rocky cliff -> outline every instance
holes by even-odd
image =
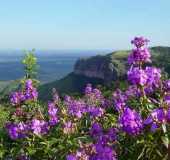
[[[110,82],[125,77],[126,69],[126,63],[125,59],[120,55],[126,54],[127,56],[127,52],[119,51],[119,54],[118,52],[114,52],[110,54],[104,56],[100,55],[91,57],[86,59],[81,59],[76,62],[74,69],[74,73],[78,75],[81,75],[93,78],[99,78],[105,81],[103,82],[106,84],[112,83]],[[118,54],[119,56],[116,55]]]

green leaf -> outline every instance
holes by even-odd
[[[169,140],[167,136],[162,136],[161,139],[166,148],[168,148],[169,142]]]
[[[32,155],[36,153],[36,149],[32,147],[29,147],[27,148],[29,155]]]
[[[145,147],[143,147],[142,151],[138,157],[137,160],[139,160],[143,157],[145,149]]]
[[[166,123],[162,124],[162,128],[164,133],[168,132],[167,131],[166,124],[164,124]]]

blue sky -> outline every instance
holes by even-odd
[[[140,1],[134,0],[26,0],[0,0],[0,49],[29,49],[33,48],[40,49],[125,49],[131,47],[129,42],[134,36],[142,35],[147,37],[152,41],[151,45],[159,45],[170,46],[170,0],[144,0]]]

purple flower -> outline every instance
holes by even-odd
[[[23,122],[19,122],[18,125],[19,132],[23,134],[24,135],[26,135],[30,128],[28,124]]]
[[[144,46],[144,45],[148,45],[146,44],[150,41],[149,40],[143,37],[136,37],[130,42],[133,44],[138,48],[140,48]]]
[[[88,154],[86,154],[85,150],[81,150],[76,152],[76,156],[78,160],[82,159],[83,160],[89,160],[89,158]]]
[[[71,101],[71,97],[67,95],[64,97],[65,104],[66,103],[72,102]]]
[[[166,94],[164,97],[164,103],[168,105],[169,107],[170,103],[170,94]]]
[[[166,91],[170,91],[170,80],[166,80],[164,83],[164,88]]]
[[[28,100],[36,100],[38,96],[38,92],[37,92],[36,88],[33,87],[32,81],[33,80],[29,79],[25,82],[25,93],[24,91],[25,99]]]
[[[122,130],[131,135],[137,135],[141,132],[143,128],[143,124],[141,116],[134,110],[131,110],[131,109],[127,107],[127,109],[126,107],[124,111],[120,116],[119,121],[120,125],[122,128]]]
[[[135,67],[131,69],[130,69],[127,74],[128,74],[128,79],[131,83],[135,85],[139,85],[143,86],[146,85],[148,78],[148,77],[144,70],[137,68],[139,67]]]
[[[165,120],[165,114],[163,108],[156,108],[158,109],[154,109],[151,113],[151,115],[145,120],[145,124],[149,124],[153,122],[154,121],[159,123],[160,122],[164,122]]]
[[[32,121],[31,129],[32,129],[34,134],[38,135],[41,134],[41,130],[42,124],[40,120],[34,119]]]
[[[66,159],[69,160],[78,160],[75,155],[71,154],[69,155],[67,155]]]
[[[95,146],[96,153],[90,157],[90,160],[114,160],[118,159],[116,157],[116,152],[112,149],[113,148],[108,145],[104,145],[100,143],[96,143]]]
[[[25,98],[23,94],[21,93],[23,92],[13,92],[10,97],[10,100],[11,104],[15,106],[15,105],[19,105],[21,102],[25,100]]]
[[[33,88],[33,84],[31,79],[27,79],[29,80],[26,80],[25,84],[25,88],[28,89],[32,89]]]
[[[125,94],[128,98],[129,100],[129,98],[138,97],[141,95],[140,91],[136,85],[130,85],[126,91],[125,90]]]
[[[28,100],[36,100],[38,96],[38,93],[36,89],[34,87],[33,89],[29,89],[25,90],[25,99]]]
[[[105,134],[104,131],[101,135],[94,137],[97,138],[99,144],[100,143],[102,144],[105,145],[111,142],[112,143],[116,140],[117,136],[117,130],[114,128],[110,128]]]
[[[58,110],[53,102],[49,102],[48,105],[48,114],[51,116],[55,116],[57,114]]]
[[[100,90],[96,88],[94,90],[93,88],[93,93],[96,99],[98,99],[102,98],[102,94]]]
[[[78,100],[70,99],[66,101],[65,100],[65,104],[66,104],[68,108],[68,112],[69,114],[78,118],[80,118],[84,115],[83,114],[87,112],[87,107],[85,102],[81,100]]]
[[[144,47],[149,41],[146,39],[142,37],[135,37],[134,40],[131,41],[131,43],[135,45],[136,48],[132,50],[131,54],[128,57],[128,63],[131,64],[135,64],[139,65],[143,63],[150,62],[151,62],[151,55],[149,51],[146,47]]]
[[[55,88],[52,89],[53,99],[54,103],[58,103],[60,100],[60,98]]]
[[[78,152],[77,150],[75,154],[71,154],[67,155],[66,159],[69,160],[89,160],[89,155],[87,154],[86,153],[85,149],[79,149]]]
[[[28,130],[29,129],[27,125],[22,122],[18,123],[20,124],[11,123],[7,123],[6,126],[6,128],[11,139],[16,140],[16,139],[25,138],[27,134]]]
[[[12,105],[19,105],[20,103],[25,101],[26,100],[36,100],[38,96],[38,92],[37,92],[36,88],[34,88],[32,84],[32,80],[30,79],[28,79],[25,83],[25,88],[24,92],[13,92],[10,97],[10,101]]]
[[[48,108],[49,120],[49,124],[53,126],[57,124],[59,120],[57,114],[58,110],[53,102],[49,102],[48,104]]]
[[[117,111],[119,111],[123,110],[123,109],[125,106],[126,105],[127,97],[120,89],[118,89],[113,93],[113,97],[114,105]]]
[[[102,126],[98,123],[93,123],[91,128],[90,130],[90,134],[93,138],[94,137],[102,135],[103,131]]]
[[[33,119],[31,123],[31,128],[33,132],[35,135],[39,135],[46,134],[48,131],[48,123],[43,120]]]
[[[146,48],[142,49],[136,48],[138,49],[133,49],[131,53],[128,57],[128,63],[131,64],[138,64],[142,63],[151,62],[151,55],[148,49]]]
[[[148,78],[147,79],[147,84],[152,86],[153,85],[157,87],[159,87],[159,83],[161,78],[161,70],[155,67],[146,67],[145,72],[146,73]]]
[[[58,117],[56,116],[51,116],[49,120],[50,127],[51,126],[55,126],[59,121]]]
[[[110,128],[107,133],[107,135],[109,139],[109,141],[115,141],[117,137],[117,130],[114,128]]]
[[[17,125],[12,123],[8,123],[6,126],[6,128],[10,137],[10,138],[14,140],[19,138],[18,127]]]
[[[151,131],[153,131],[153,132],[157,129],[160,124],[166,121],[166,116],[164,111],[163,108],[157,108],[156,110],[155,108],[144,122],[145,125],[151,125]]]
[[[104,113],[104,109],[100,107],[90,106],[89,105],[88,112],[89,113],[91,118],[101,117]]]
[[[170,121],[170,108],[168,108],[167,115],[167,121]]]
[[[113,147],[107,144],[103,144],[99,142],[98,142],[94,144],[89,144],[81,146],[81,148],[73,154],[69,154],[66,158],[68,159],[66,160],[114,160],[118,159],[115,157],[117,157],[116,153],[113,149]]]
[[[87,84],[85,90],[85,94],[88,95],[92,93],[92,85],[91,84]]]
[[[100,90],[96,88],[93,89],[91,85],[92,84],[87,84],[86,88],[85,89],[85,99],[87,103],[87,104],[92,105],[100,105],[101,107],[105,107],[106,101],[102,94]]]

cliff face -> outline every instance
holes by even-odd
[[[85,59],[81,59],[76,62],[74,69],[74,74],[78,75],[82,75],[88,77],[95,78],[99,78],[103,80],[105,84],[109,84],[113,81],[123,79],[126,77],[126,72],[128,67],[129,67],[127,63],[127,58],[130,51],[118,51],[102,56],[101,55],[95,56]],[[170,54],[170,47],[153,47],[149,49],[152,55],[152,57],[153,65],[159,67],[164,68],[164,69],[170,76],[170,58],[169,60]]]
[[[113,53],[103,56],[100,55],[85,59],[81,59],[76,62],[74,69],[74,74],[81,75],[93,78],[99,78],[103,80],[105,84],[110,84],[111,82],[124,77],[125,75],[126,65],[124,60],[123,59],[115,58],[115,56],[117,52],[113,52]]]

